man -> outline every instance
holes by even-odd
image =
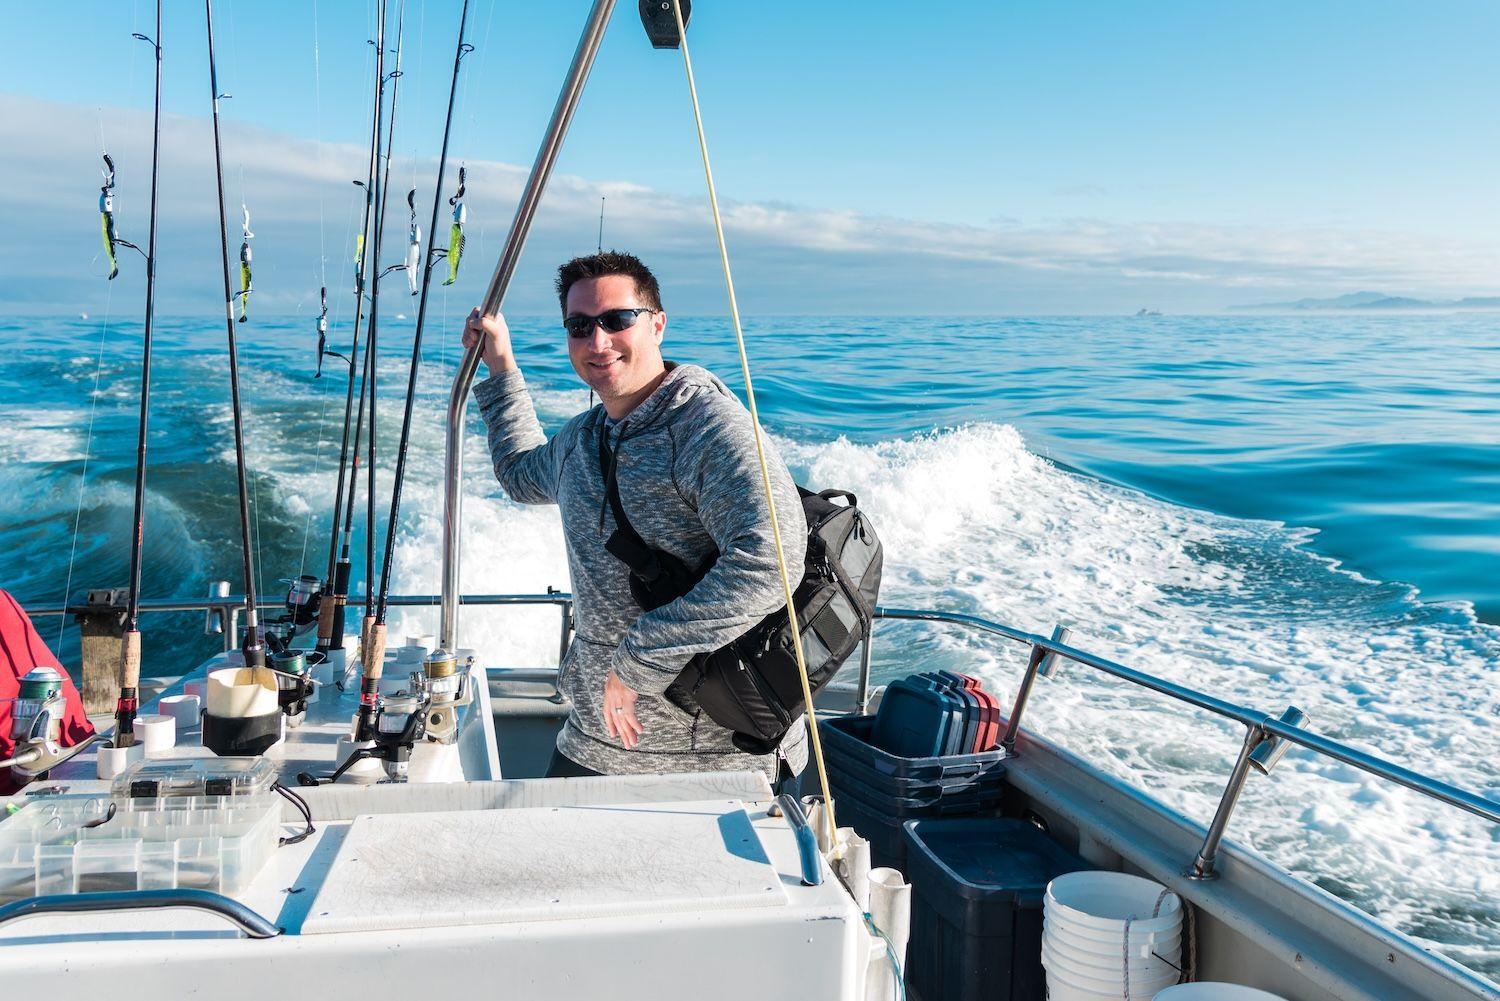
[[[503,317],[471,314],[463,336],[466,348],[480,343],[490,377],[475,387],[498,480],[511,498],[523,504],[557,503],[561,510],[575,604],[576,633],[560,671],[559,687],[572,701],[572,711],[558,737],[549,776],[755,769],[777,777],[776,755],[746,755],[731,744],[731,732],[714,723],[689,696],[665,692],[694,655],[720,649],[785,603],[750,415],[721,382],[701,367],[664,361],[660,348],[668,325],[655,276],[633,255],[611,252],[576,258],[559,268],[557,287],[572,368],[603,402],[571,420],[550,440],[544,436],[516,360]],[[626,519],[647,544],[695,567],[717,554],[707,574],[684,596],[646,613],[631,595],[626,564],[604,548],[616,525],[606,494],[605,465],[613,464]],[[768,441],[767,455],[788,569],[799,581],[806,548],[806,527],[792,477]],[[806,764],[805,729],[797,725],[780,748],[793,773]]]

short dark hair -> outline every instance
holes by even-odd
[[[638,297],[645,306],[658,311],[662,309],[659,283],[650,270],[633,254],[613,250],[574,258],[559,268],[556,287],[562,312],[566,315],[568,293],[572,286],[580,281],[618,275],[631,278],[634,282]]]

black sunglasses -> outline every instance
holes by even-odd
[[[607,311],[596,316],[577,314],[567,316],[562,324],[572,338],[582,338],[591,336],[596,325],[601,326],[609,333],[618,333],[630,328],[636,323],[640,314],[653,314],[659,311],[649,308],[621,308]]]

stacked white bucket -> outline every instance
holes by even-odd
[[[1049,884],[1045,895],[1042,961],[1046,974],[1049,1001],[1148,1001],[1181,979],[1183,908],[1179,897],[1153,881],[1121,873],[1087,870],[1058,877]]]

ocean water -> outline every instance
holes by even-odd
[[[747,326],[762,416],[803,483],[856,491],[886,543],[885,604],[965,610],[1041,633],[1066,622],[1078,646],[1262,710],[1301,706],[1320,732],[1500,799],[1500,317],[771,318]],[[125,581],[140,351],[139,322],[8,318],[0,332],[0,585],[33,604]],[[1253,777],[1228,835],[1472,968],[1500,977],[1500,829],[1296,748],[1270,778]],[[239,555],[222,321],[168,317],[157,324],[144,587],[148,597],[200,596],[213,579],[237,579]],[[261,587],[301,572],[323,572],[343,395],[339,373],[315,381],[311,321],[262,320],[241,329]],[[1242,735],[1220,721],[1075,667],[1038,686],[1027,725],[1201,822],[1209,820]],[[514,506],[495,487],[471,407],[463,587],[472,592],[532,592],[569,586],[556,510]],[[396,590],[432,594],[438,590],[443,408],[457,356],[457,304],[431,315],[394,570]],[[886,623],[877,631],[875,666],[882,678],[939,665],[975,669],[1003,694],[1013,693],[1024,650],[931,625]],[[513,320],[519,352],[549,430],[587,406],[552,317]],[[498,664],[552,663],[557,618],[549,611],[465,610],[461,636]],[[379,493],[389,489],[412,322],[382,321]],[[146,674],[180,674],[217,647],[196,614],[146,618]],[[729,327],[722,319],[683,318],[669,329],[668,356],[705,364],[739,387]],[[392,611],[392,634],[435,630],[431,611]],[[76,631],[44,618],[41,631],[76,661]]]

